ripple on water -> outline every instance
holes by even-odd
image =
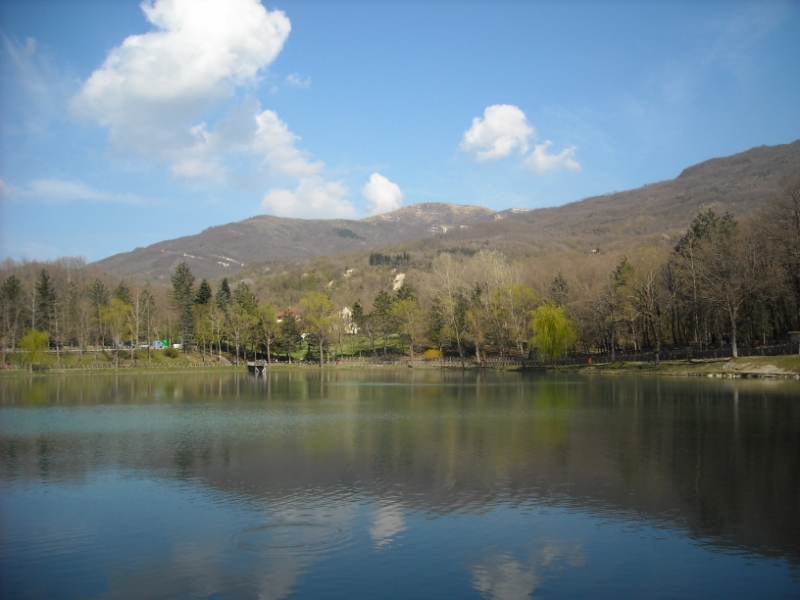
[[[244,529],[239,529],[231,533],[228,537],[228,543],[242,550],[261,553],[268,552],[302,554],[318,554],[342,547],[351,539],[350,532],[339,527],[322,523],[308,522],[280,522],[248,526]]]

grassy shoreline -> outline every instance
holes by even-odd
[[[612,375],[636,374],[641,375],[728,378],[765,378],[800,379],[800,355],[784,355],[779,356],[726,358],[663,361],[657,366],[650,362],[618,362],[610,364],[572,365],[547,368],[513,367],[486,367],[497,370]],[[60,375],[70,373],[108,373],[112,371],[130,373],[194,372],[203,371],[246,372],[246,362],[242,360],[237,367],[224,359],[221,363],[212,361],[196,353],[186,353],[174,358],[160,356],[148,364],[147,359],[134,362],[130,359],[120,361],[120,370],[115,370],[111,353],[100,353],[103,359],[95,363],[88,353],[83,362],[57,366],[53,360],[34,369],[33,375]],[[364,370],[409,369],[407,364],[334,364],[325,364],[325,369],[344,370]],[[275,363],[267,368],[272,371],[305,370],[319,370],[319,365],[308,363]],[[18,367],[10,370],[0,370],[3,376],[28,376],[32,374],[27,370]],[[414,369],[461,369],[461,366],[415,365]],[[481,369],[478,365],[468,364],[467,369]]]
[[[800,379],[800,355],[783,355],[779,356],[747,357],[707,359],[677,360],[663,361],[657,366],[651,362],[622,362],[598,365],[583,365],[559,367],[558,372],[572,372],[586,374],[642,374],[662,376],[671,376],[723,378],[765,378]]]

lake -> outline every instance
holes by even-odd
[[[0,378],[0,597],[5,598],[687,598],[800,598],[800,383],[793,381],[678,379],[462,371],[378,370],[274,371],[262,378],[234,373],[72,375]]]

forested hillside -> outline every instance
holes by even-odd
[[[755,149],[736,157],[714,160],[686,170],[677,179],[636,190],[539,211],[491,213],[481,208],[423,204],[359,222],[323,222],[351,234],[335,234],[343,239],[365,241],[369,228],[398,226],[402,231],[439,231],[435,235],[370,250],[287,261],[255,262],[222,279],[203,278],[188,259],[179,261],[161,282],[138,275],[111,275],[101,264],[87,265],[80,259],[62,259],[46,263],[5,261],[0,267],[0,310],[3,353],[43,344],[55,350],[148,344],[157,338],[178,341],[209,356],[253,354],[320,358],[324,353],[417,354],[460,356],[463,360],[530,355],[553,358],[568,352],[651,351],[658,357],[663,347],[726,348],[734,355],[742,343],[750,348],[787,341],[788,332],[800,330],[800,142],[783,147]],[[444,232],[443,221],[460,225]]]
[[[592,247],[615,252],[630,246],[668,243],[678,237],[697,212],[708,209],[741,217],[751,213],[767,198],[779,192],[781,178],[800,171],[800,141],[785,145],[755,148],[733,156],[709,160],[684,170],[677,178],[625,192],[611,193],[558,207],[526,211],[511,209],[496,213],[486,208],[443,204],[418,204],[359,221],[298,219],[259,216],[240,222],[210,228],[198,235],[170,240],[100,260],[97,265],[115,273],[138,275],[146,279],[167,282],[178,263],[185,261],[197,276],[212,279],[237,276],[239,270],[251,263],[290,263],[320,256],[358,255],[366,257],[371,252],[455,247],[499,249],[511,258],[588,252]],[[249,272],[258,271],[258,265],[250,265]]]
[[[566,353],[649,349],[657,361],[664,347],[728,348],[733,356],[743,344],[751,348],[786,341],[788,332],[800,329],[800,178],[792,178],[754,214],[742,219],[705,209],[694,216],[681,236],[671,242],[632,248],[630,252],[600,252],[543,261],[529,257],[511,259],[498,250],[455,247],[392,254],[372,253],[367,261],[343,264],[327,259],[274,273],[211,284],[205,279],[198,283],[187,263],[179,263],[166,286],[133,278],[115,280],[78,260],[3,265],[0,305],[4,356],[20,347],[32,351],[45,345],[56,350],[135,346],[165,337],[208,355],[293,356],[322,361],[324,354],[339,356],[369,348],[375,356],[396,352],[430,356],[455,355],[463,361],[512,356],[552,360]]]

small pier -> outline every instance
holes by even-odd
[[[255,361],[247,361],[248,372],[257,376],[264,374],[267,366],[267,360],[257,360]]]

